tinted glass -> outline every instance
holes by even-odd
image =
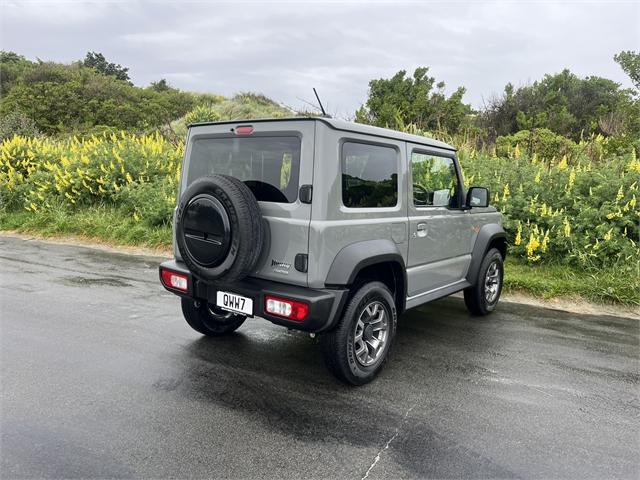
[[[458,208],[458,185],[454,161],[450,158],[414,152],[411,157],[411,163],[413,186],[413,198],[415,206],[445,206],[454,208]]]
[[[197,139],[193,143],[187,169],[187,184],[191,183],[198,178],[206,175],[219,174],[230,175],[243,181],[252,191],[259,201],[286,203],[294,202],[297,198],[301,143],[299,137],[233,137],[235,138]]]
[[[398,166],[396,150],[392,148],[351,142],[344,142],[342,149],[342,192],[343,204],[348,207],[356,208],[373,207],[391,207],[397,205],[398,191]]]

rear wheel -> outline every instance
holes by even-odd
[[[184,317],[188,324],[195,330],[207,336],[221,336],[233,332],[243,324],[247,317],[222,310],[210,304],[189,299],[183,297],[182,302],[182,309]]]
[[[497,305],[500,297],[503,283],[503,258],[501,254],[497,249],[494,248],[489,250],[485,256],[478,272],[478,276],[473,286],[464,290],[464,297],[465,303],[470,313],[480,316],[486,315],[492,312]]]
[[[321,337],[321,343],[327,366],[332,373],[345,383],[360,385],[370,382],[381,370],[386,362],[396,332],[397,316],[393,297],[387,286],[380,282],[369,282],[360,287],[350,299],[345,309],[341,320],[337,328]]]

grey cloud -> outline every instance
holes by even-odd
[[[68,62],[83,57],[88,49],[103,52],[110,60],[128,66],[135,84],[144,85],[163,77],[181,88],[230,95],[238,91],[256,90],[294,107],[306,107],[300,98],[312,101],[311,86],[317,87],[332,112],[349,117],[366,98],[368,80],[390,76],[400,69],[411,71],[421,65],[429,66],[431,74],[446,82],[449,92],[461,85],[467,86],[466,100],[477,106],[492,94],[499,93],[507,82],[522,84],[566,67],[581,75],[602,75],[630,85],[611,57],[620,50],[639,48],[640,7],[637,2],[601,3],[514,2],[384,3],[130,2],[38,2],[2,3],[2,47],[29,56]]]

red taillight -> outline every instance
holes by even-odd
[[[161,278],[164,285],[168,288],[186,292],[188,291],[188,276],[183,274],[178,273],[163,269],[161,272]]]
[[[305,319],[309,310],[309,305],[302,302],[270,296],[265,296],[265,312],[277,316],[297,321],[301,321]]]
[[[253,126],[249,125],[244,125],[246,126],[239,126],[235,128],[235,133],[238,135],[250,135],[252,134],[254,129]]]

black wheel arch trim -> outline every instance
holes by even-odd
[[[353,284],[361,270],[367,267],[389,262],[398,264],[403,277],[403,291],[397,296],[399,303],[396,307],[399,313],[404,312],[406,297],[407,274],[404,259],[397,246],[394,242],[388,239],[377,239],[358,242],[349,245],[342,248],[334,259],[325,280],[325,286],[348,286]]]
[[[504,242],[505,247],[503,252],[501,251],[503,258],[506,257],[506,233],[500,225],[496,224],[485,224],[479,231],[473,248],[471,260],[466,277],[466,279],[472,286],[476,283],[478,272],[479,270],[485,255],[494,241],[500,239],[500,241]]]

